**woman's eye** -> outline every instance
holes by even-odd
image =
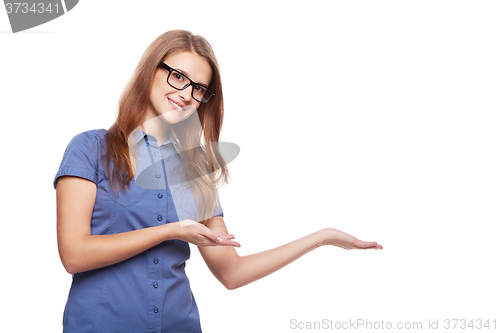
[[[178,73],[174,73],[175,78],[179,81],[180,81],[184,80],[184,76]]]
[[[203,93],[205,93],[206,89],[206,88],[203,87],[198,85],[195,85],[194,88],[196,91]]]

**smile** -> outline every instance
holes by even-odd
[[[168,100],[172,106],[173,105],[176,109],[180,109],[183,111],[185,111],[181,109],[184,107],[181,105],[180,105],[173,101],[169,99]]]

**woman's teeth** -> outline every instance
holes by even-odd
[[[179,105],[171,100],[169,100],[171,104],[177,108],[182,109],[182,106]]]

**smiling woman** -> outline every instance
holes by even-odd
[[[208,101],[204,96],[207,90],[205,87],[210,83],[212,75],[212,70],[210,65],[200,56],[194,53],[185,51],[172,54],[164,59],[160,64],[160,68],[167,69],[157,71],[154,77],[151,95],[151,102],[147,110],[146,121],[158,116],[161,116],[169,124],[176,124],[186,119],[201,106],[201,100]],[[195,83],[180,72],[185,73],[190,72],[196,74],[193,78],[199,82],[207,82],[202,85]],[[200,96],[199,101],[194,96]],[[165,64],[169,63],[172,67]]]
[[[218,65],[211,47],[206,40],[187,31],[177,30],[162,34],[147,48],[120,99],[118,117],[109,130],[93,130],[76,135],[69,144],[54,180],[56,190],[58,247],[62,263],[74,279],[63,316],[64,332],[201,332],[199,313],[184,267],[190,256],[189,243],[196,245],[213,275],[228,289],[236,289],[274,272],[321,245],[332,245],[348,249],[382,249],[376,242],[364,242],[335,229],[326,228],[274,249],[246,256],[239,256],[234,248],[240,246],[228,232],[223,219],[224,214],[216,190],[227,181],[229,172],[217,145],[222,127],[223,112],[223,97]]]

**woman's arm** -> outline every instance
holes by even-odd
[[[60,258],[67,272],[73,274],[98,268],[118,263],[142,252],[166,240],[173,239],[181,239],[192,243],[201,247],[219,245],[240,246],[235,242],[231,241],[229,237],[221,234],[217,234],[199,223],[182,227],[184,221],[122,233],[109,235],[91,235],[91,219],[96,196],[96,184],[80,177],[64,176],[58,180],[56,190],[57,212],[57,235]],[[223,244],[217,240],[219,236]]]
[[[341,247],[347,249],[382,249],[382,246],[374,242],[366,242],[358,240],[354,237],[332,228],[326,228],[276,248],[250,255],[244,256],[239,256],[233,247],[225,247],[199,248],[201,254],[214,276],[228,289],[235,289],[257,280],[270,274],[278,270],[299,258],[310,251],[322,245],[332,245]],[[218,216],[211,219],[208,224],[209,228],[218,233],[228,234],[222,217]]]

